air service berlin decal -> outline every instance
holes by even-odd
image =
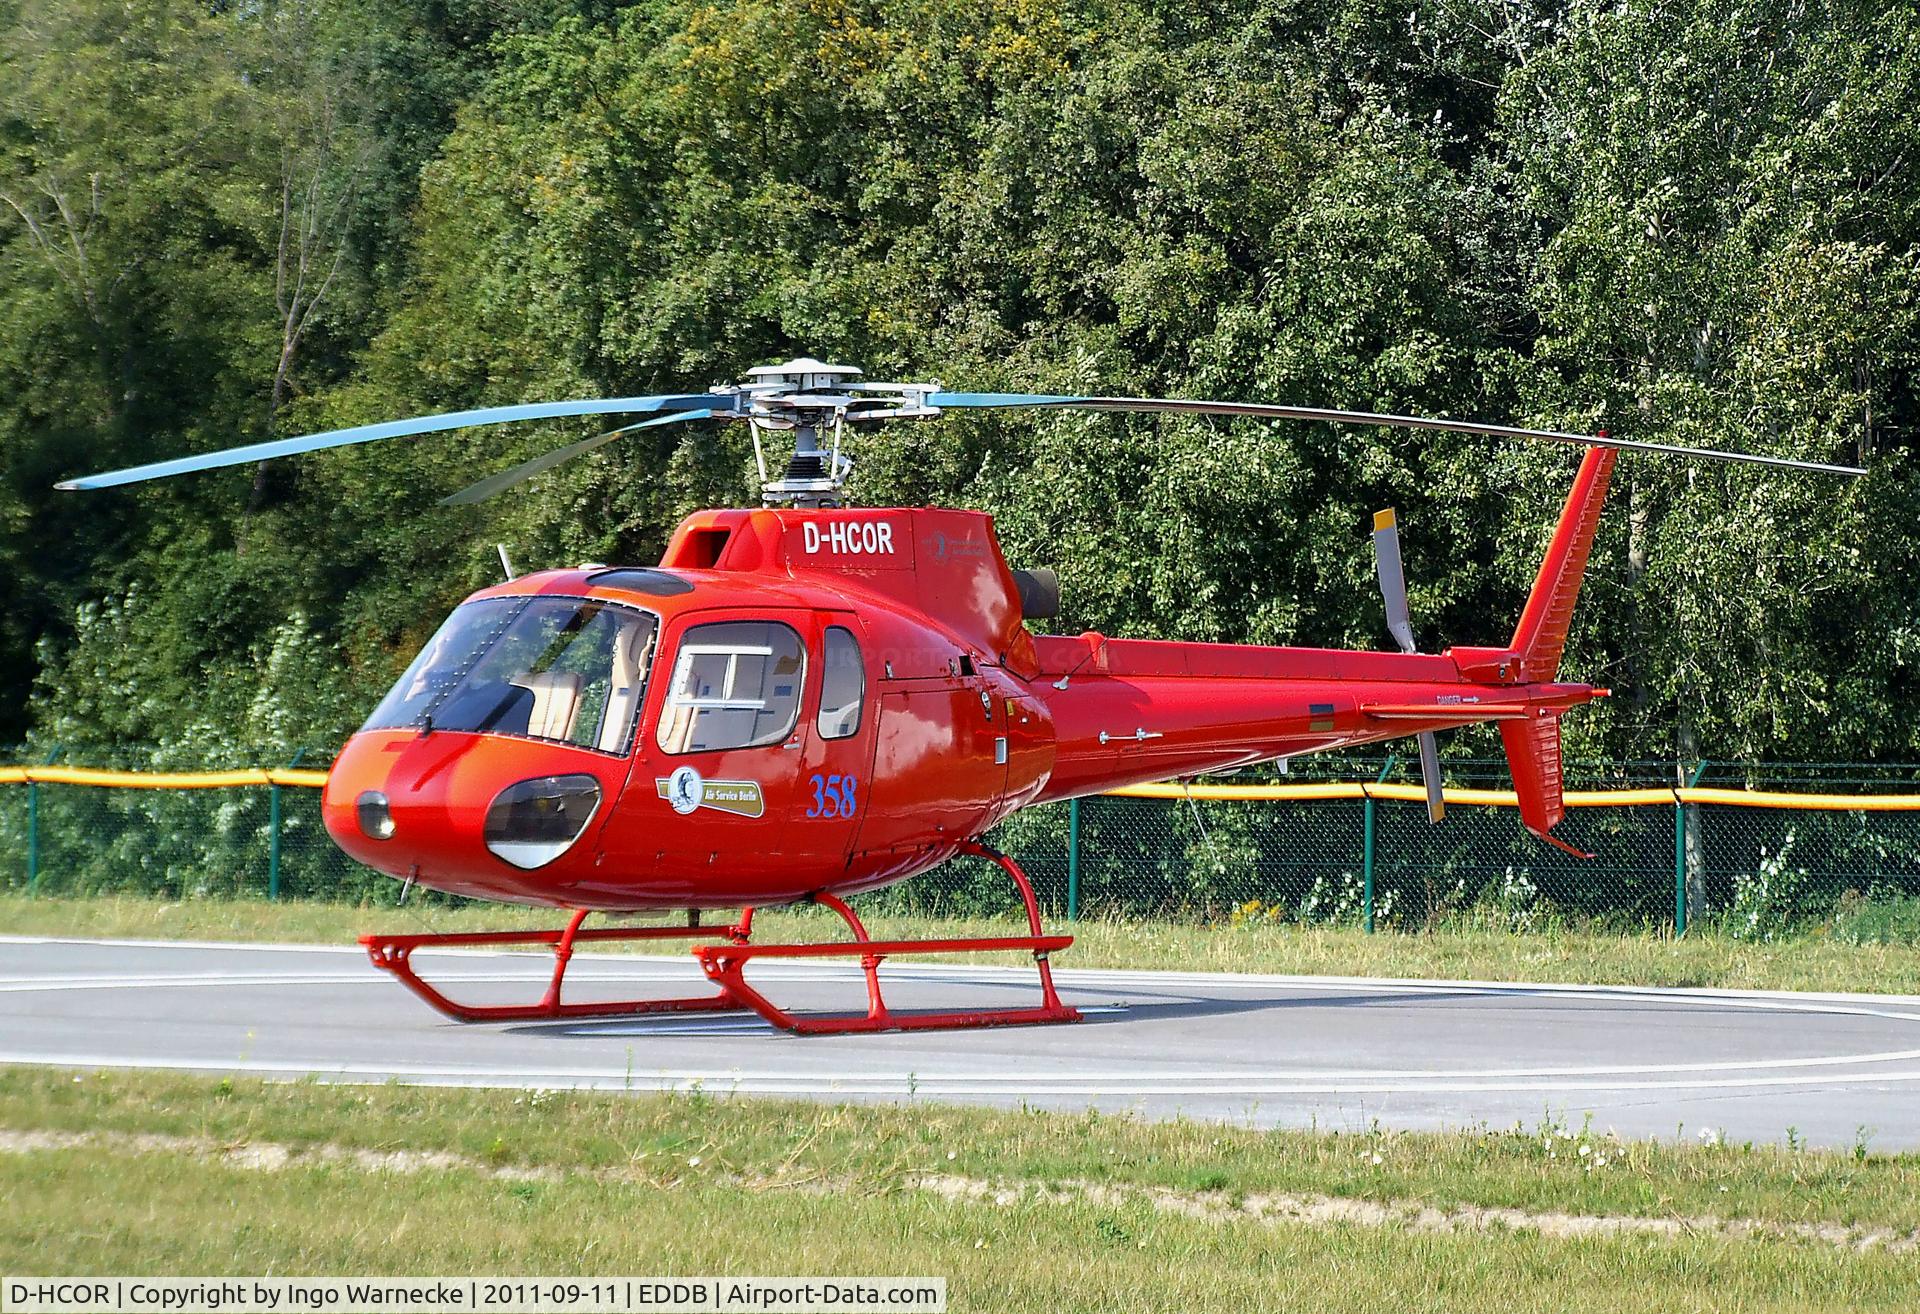
[[[702,807],[750,818],[760,817],[765,810],[761,786],[755,781],[704,780],[692,766],[681,766],[665,778],[656,778],[657,796],[668,801],[675,812],[683,815],[690,814]]]

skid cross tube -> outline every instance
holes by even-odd
[[[590,910],[577,910],[563,930],[387,935],[368,935],[360,938],[374,966],[389,972],[435,1009],[460,1022],[489,1022],[621,1016],[640,1014],[740,1010],[747,1007],[723,987],[718,994],[706,997],[563,1003],[562,987],[576,942],[717,938],[744,943],[751,931],[752,909],[748,908],[732,926],[675,926],[580,929]],[[455,1002],[415,973],[409,959],[414,949],[479,946],[491,948],[517,945],[550,945],[556,962],[544,998],[532,1005],[468,1005]]]
[[[727,944],[695,946],[692,952],[723,994],[758,1013],[772,1025],[799,1035],[839,1034],[1045,1024],[1079,1021],[1083,1015],[1060,1000],[1052,980],[1049,955],[1072,944],[1072,936],[1042,934],[1038,906],[1028,878],[1012,859],[984,845],[970,842],[960,852],[991,859],[1010,875],[1021,893],[1031,932],[1028,936],[896,941],[872,941],[858,916],[838,897],[822,892],[813,900],[835,911],[847,924],[854,937],[852,942],[750,945],[743,938]],[[1038,969],[1042,1000],[1038,1007],[936,1012],[895,1013],[886,1006],[877,971],[885,959],[896,955],[995,951],[1031,951]],[[868,1009],[865,1016],[799,1017],[780,1008],[744,979],[745,966],[755,958],[818,958],[858,956],[867,985]]]

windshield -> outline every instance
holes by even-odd
[[[658,622],[651,614],[617,604],[577,598],[519,597],[480,600],[459,606],[365,723],[364,729],[413,728],[513,735],[562,742],[610,753],[625,753],[644,687]]]

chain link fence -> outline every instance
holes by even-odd
[[[1592,858],[1563,853],[1523,831],[1513,806],[1451,803],[1441,824],[1429,823],[1424,802],[1392,799],[1284,800],[1099,797],[1027,811],[1006,822],[988,839],[1020,859],[1055,916],[1319,924],[1416,931],[1463,927],[1527,932],[1566,927],[1626,933],[1705,926],[1747,940],[1821,932],[1860,942],[1920,942],[1920,766],[1836,764],[1750,767],[1645,762],[1567,764],[1569,791],[1662,791],[1672,802],[1571,808],[1555,833]],[[1004,908],[1006,896],[987,873],[953,865],[878,896],[915,912],[977,913]],[[1677,801],[1680,785],[1823,795],[1876,793],[1911,796],[1912,809],[1867,811],[1829,805],[1805,810]],[[1317,760],[1287,782],[1344,781],[1415,785],[1409,762],[1375,760]],[[1448,789],[1506,789],[1504,761],[1447,762]]]
[[[1568,764],[1568,790],[1663,789],[1674,801],[1572,808],[1556,833],[1594,857],[1584,860],[1547,846],[1521,830],[1513,807],[1455,803],[1435,826],[1420,802],[1389,799],[1275,800],[1103,797],[1028,809],[986,837],[1023,863],[1051,916],[1347,925],[1382,930],[1428,930],[1462,925],[1529,933],[1564,926],[1627,932],[1703,926],[1751,940],[1817,932],[1862,941],[1920,941],[1920,766],[1807,765],[1748,767],[1647,762]],[[43,783],[0,785],[0,845],[6,890],[72,896],[114,892],[169,899],[275,897],[391,904],[400,893],[397,882],[354,863],[332,845],[321,824],[318,789],[290,785],[184,789],[117,788]],[[960,860],[862,901],[875,910],[958,916],[1012,912],[1012,891],[990,863]],[[1676,784],[1828,795],[1911,795],[1912,810],[1854,810],[1832,803],[1811,810],[1678,802]],[[1350,781],[1414,784],[1406,763],[1376,759],[1317,759],[1282,782]],[[1505,788],[1505,763],[1465,761],[1446,764],[1449,788]],[[87,765],[153,765],[151,754],[86,754]],[[19,752],[0,761],[39,761]]]
[[[393,903],[399,890],[394,880],[353,862],[333,844],[321,821],[320,790],[311,787],[255,785],[206,788],[125,788],[45,783],[0,785],[0,853],[6,868],[0,889],[65,896],[124,894],[166,899],[265,897]],[[71,753],[0,752],[0,761],[15,763],[79,760],[102,769],[223,771],[259,767],[258,762],[238,760],[157,761],[152,750],[124,749]]]

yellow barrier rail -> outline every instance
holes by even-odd
[[[0,784],[60,784],[115,788],[158,789],[200,789],[274,785],[298,787],[322,787],[328,778],[325,771],[284,768],[266,769],[242,769],[213,772],[143,772],[46,765],[0,767]]]
[[[1701,804],[1789,810],[1920,811],[1920,794],[1824,794],[1681,786],[1568,792],[1564,802],[1574,808]],[[282,768],[195,772],[145,772],[48,765],[0,767],[0,784],[52,784],[135,789],[205,789],[252,786],[323,787],[326,771]],[[1424,801],[1425,790],[1419,785],[1352,781],[1273,785],[1157,783],[1116,789],[1102,796],[1145,799],[1219,801]],[[1450,787],[1442,791],[1448,804],[1518,807],[1514,791]]]
[[[1568,807],[1616,807],[1687,804],[1712,804],[1770,809],[1872,811],[1920,811],[1920,794],[1821,794],[1679,786],[1668,788],[1638,788],[1598,791],[1568,791],[1564,797]],[[1323,782],[1297,785],[1148,784],[1112,790],[1104,796],[1167,800],[1314,801],[1364,800],[1425,801],[1425,789],[1419,785],[1363,782]],[[1517,808],[1518,800],[1514,791],[1447,787],[1442,791],[1447,803]]]

